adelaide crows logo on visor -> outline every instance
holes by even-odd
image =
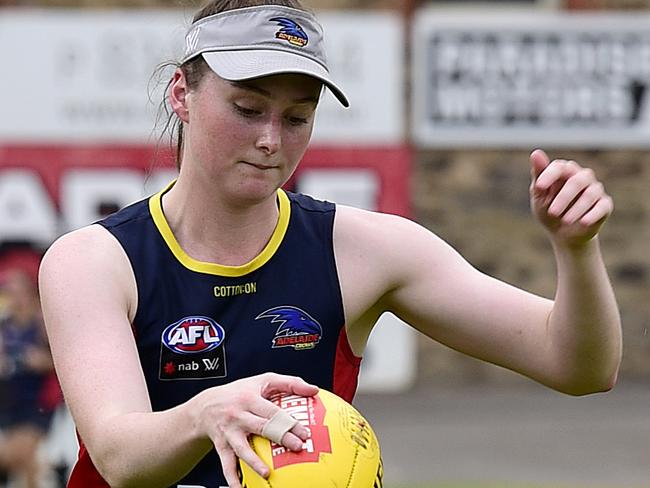
[[[308,36],[301,26],[291,19],[284,17],[275,17],[270,19],[270,21],[275,22],[282,27],[275,35],[276,38],[286,40],[291,44],[298,47],[304,47],[308,42]]]
[[[224,347],[225,333],[224,328],[211,318],[203,316],[191,316],[182,318],[166,327],[162,333],[159,378],[163,380],[216,378],[226,376],[225,353]]]
[[[264,319],[270,319],[271,324],[279,324],[273,339],[273,348],[292,347],[296,350],[311,349],[319,342],[322,335],[322,328],[319,323],[306,312],[297,307],[289,306],[279,306],[268,310],[258,315],[255,320]]]

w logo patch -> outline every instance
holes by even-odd
[[[188,53],[195,50],[198,44],[200,33],[201,28],[199,26],[189,32],[186,37],[186,53]]]

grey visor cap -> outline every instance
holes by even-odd
[[[199,55],[203,57],[212,70],[223,79],[231,81],[242,81],[277,74],[291,73],[308,75],[322,81],[330,90],[343,106],[348,107],[349,101],[343,92],[330,77],[324,50],[322,28],[313,15],[301,10],[275,5],[265,5],[231,10],[203,18],[192,24],[186,36],[186,50],[181,62],[183,63]]]

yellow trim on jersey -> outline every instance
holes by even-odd
[[[282,189],[278,189],[277,194],[279,205],[279,219],[271,238],[261,253],[247,263],[239,266],[230,266],[196,260],[185,253],[185,252],[177,241],[164,215],[162,207],[162,197],[173,185],[176,181],[172,181],[165,189],[149,198],[149,207],[154,223],[170,250],[181,264],[188,269],[197,272],[229,277],[241,277],[261,267],[268,262],[278,249],[287,231],[291,212],[289,198]]]

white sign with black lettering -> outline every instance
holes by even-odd
[[[578,14],[477,12],[453,13],[430,9],[418,12],[413,29],[413,90],[412,105],[414,142],[422,147],[485,146],[507,147],[541,145],[592,147],[650,146],[650,107],[648,101],[650,85],[650,16],[641,14]]]
[[[164,87],[174,68],[170,68],[155,76],[155,68],[162,63],[179,59],[185,44],[183,38],[189,20],[189,13],[176,10],[156,11],[92,11],[15,10],[5,9],[0,17],[0,57],[11,76],[0,77],[0,91],[5,94],[0,122],[0,143],[77,142],[155,143],[160,134],[155,128],[158,115],[158,130],[165,124],[166,116],[159,110]],[[404,29],[399,15],[390,13],[370,13],[331,12],[318,15],[324,27],[329,61],[333,75],[349,97],[352,106],[346,110],[327,92],[324,96],[318,111],[313,138],[316,143],[387,144],[402,143],[404,139],[403,63]]]

